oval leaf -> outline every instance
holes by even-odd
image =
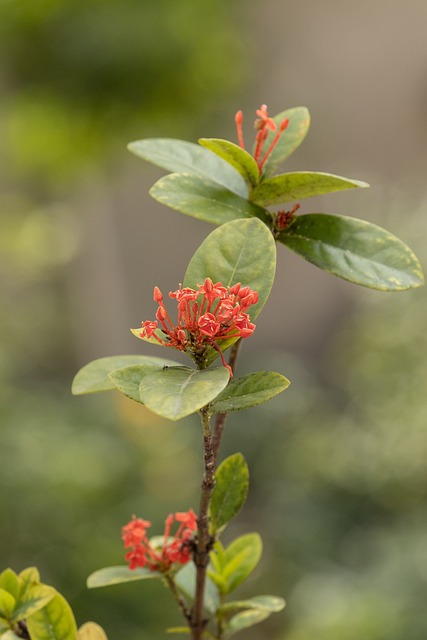
[[[96,588],[109,586],[134,581],[153,578],[160,578],[161,574],[157,572],[141,567],[131,570],[126,564],[121,566],[117,566],[107,567],[96,571],[87,578],[87,588]]]
[[[227,594],[233,590],[245,580],[248,578],[260,561],[262,553],[262,540],[258,533],[250,533],[239,537],[232,542],[225,550],[226,565],[222,571],[222,575],[227,579],[228,585]]]
[[[142,380],[140,386],[140,399],[152,412],[174,421],[178,420],[197,411],[209,403],[222,391],[229,381],[229,371],[224,367],[212,369],[196,370],[185,367],[171,367],[152,374],[146,375]]]
[[[171,366],[176,365],[176,362],[163,358],[139,355],[120,355],[101,358],[93,361],[84,366],[75,376],[72,386],[72,393],[75,395],[113,390],[117,387],[108,376],[112,372],[118,369],[132,365],[146,365],[155,366],[161,369],[164,365]]]
[[[130,143],[127,148],[136,155],[154,164],[174,173],[188,173],[208,178],[224,186],[232,192],[245,198],[248,196],[248,188],[242,176],[228,163],[207,149],[190,142],[174,139],[146,139]]]
[[[57,592],[53,599],[45,606],[32,615],[27,620],[28,630],[31,638],[38,640],[76,640],[77,632],[77,628],[73,613],[69,605],[63,596]]]
[[[220,614],[227,615],[243,609],[255,609],[273,612],[280,612],[286,605],[285,601],[282,597],[267,595],[261,595],[245,600],[228,602],[220,607]]]
[[[110,373],[109,377],[119,391],[131,399],[141,403],[140,392],[139,393],[140,384],[144,376],[148,374],[152,374],[163,369],[164,368],[157,365],[135,365],[119,369]]]
[[[258,217],[266,222],[270,219],[270,214],[262,208],[242,197],[234,193],[210,179],[195,175],[174,173],[162,178],[153,185],[149,192],[152,197],[161,203],[185,214],[218,225],[240,218]]]
[[[304,139],[309,129],[310,123],[310,115],[307,107],[295,107],[284,111],[275,116],[273,119],[278,126],[285,118],[289,118],[289,123],[264,166],[263,175],[267,177],[272,175],[280,164],[285,160],[297,149]],[[269,130],[264,149],[268,149],[275,137],[275,133]]]
[[[312,263],[324,270],[356,284],[384,291],[396,291],[419,287],[425,282],[419,261],[410,249],[396,237],[380,227],[362,220],[346,217],[323,214],[307,214],[296,218],[286,231],[282,232],[278,238],[285,245]]]
[[[233,379],[224,390],[215,399],[210,407],[211,414],[225,413],[241,410],[264,403],[283,391],[290,385],[290,381],[282,375],[274,372],[255,372],[238,379]]]
[[[228,523],[238,512],[242,507],[246,500],[249,486],[249,470],[246,462],[242,454],[236,453],[223,461],[219,466],[215,474],[216,480],[216,485],[213,492],[210,507],[210,523],[214,534],[228,524]]]
[[[101,626],[93,622],[87,622],[79,628],[77,638],[77,640],[108,640],[107,636]]]
[[[17,600],[19,594],[20,588],[19,580],[17,574],[11,569],[7,567],[0,575],[0,588],[3,589],[9,593]]]
[[[269,611],[261,610],[254,609],[241,612],[237,614],[230,619],[225,626],[225,630],[226,636],[232,635],[243,629],[254,625],[261,622],[271,615]]]
[[[10,619],[13,611],[15,607],[16,601],[15,599],[9,592],[2,588],[0,588],[0,617],[4,619]]]
[[[255,189],[251,197],[252,201],[263,206],[273,205],[349,189],[369,186],[366,182],[345,178],[331,174],[318,172],[295,172],[293,173],[281,174],[263,182]]]
[[[202,138],[198,140],[198,143],[212,151],[232,165],[243,177],[248,184],[252,187],[258,184],[260,176],[258,166],[254,158],[248,152],[237,145],[227,140],[211,138]]]
[[[267,300],[273,284],[276,265],[276,249],[273,237],[266,225],[256,218],[237,220],[227,223],[216,229],[205,239],[193,256],[188,266],[184,279],[184,287],[190,287],[196,289],[199,283],[204,282],[206,277],[210,277],[214,282],[221,281],[224,286],[231,286],[239,282],[244,286],[248,286],[258,292],[259,302],[250,309],[250,316],[253,320],[259,313]]]

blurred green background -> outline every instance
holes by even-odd
[[[76,370],[92,358],[123,353],[159,354],[132,337],[128,329],[153,315],[152,288],[175,289],[191,255],[211,227],[166,209],[148,198],[147,189],[161,173],[126,153],[127,142],[144,137],[232,137],[234,112],[243,107],[248,138],[254,109],[266,101],[272,113],[304,103],[314,116],[311,133],[286,168],[329,171],[372,182],[372,190],[305,201],[302,210],[358,215],[388,228],[413,247],[425,265],[427,191],[425,183],[427,123],[427,7],[424,1],[325,2],[266,0],[262,2],[105,0],[0,0],[0,303],[0,566],[39,566],[44,580],[55,585],[70,600],[80,624],[91,618],[105,627],[111,639],[142,640],[163,636],[163,627],[179,620],[173,606],[159,584],[133,584],[87,592],[85,577],[99,567],[122,563],[120,528],[133,512],[152,521],[159,531],[168,512],[198,507],[200,435],[197,419],[168,424],[118,395],[71,398],[70,384]],[[427,636],[427,396],[426,292],[422,290],[394,295],[359,289],[316,270],[281,248],[276,285],[253,339],[243,350],[239,373],[263,369],[279,370],[292,380],[292,387],[275,401],[229,419],[223,454],[242,450],[252,470],[249,503],[226,535],[259,529],[265,543],[264,561],[240,594],[275,593],[287,598],[287,609],[244,636],[286,640],[424,640]]]

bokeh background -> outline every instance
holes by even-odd
[[[140,583],[87,592],[85,576],[103,566],[122,563],[120,528],[133,512],[152,521],[159,531],[168,512],[198,506],[200,433],[196,418],[168,424],[118,394],[73,398],[69,390],[75,370],[93,358],[123,353],[159,354],[131,336],[128,328],[153,315],[152,288],[175,289],[194,250],[212,227],[162,207],[148,197],[147,190],[162,173],[126,152],[127,142],[144,137],[234,137],[233,114],[242,107],[249,138],[254,109],[266,102],[271,114],[302,103],[312,111],[312,128],[306,141],[288,162],[287,170],[321,170],[369,181],[372,189],[304,201],[302,211],[347,214],[381,224],[409,243],[426,266],[427,6],[424,0],[297,1],[155,0],[0,0],[0,293],[0,564],[18,569],[38,564],[45,582],[54,584],[70,600],[80,624],[91,618],[105,627],[111,639],[144,640],[163,636],[162,628],[180,621],[168,596],[157,583]],[[275,593],[287,599],[287,609],[244,635],[248,639],[299,640],[424,640],[427,636],[427,380],[426,293],[422,290],[391,295],[359,288],[322,273],[281,247],[275,287],[251,342],[243,349],[239,373],[261,368],[280,371],[292,379],[292,387],[270,404],[230,417],[222,455],[239,450],[246,456],[252,473],[249,504],[230,527],[228,536],[259,529],[266,545],[262,563],[240,594]]]

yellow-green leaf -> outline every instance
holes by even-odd
[[[30,636],[34,640],[76,640],[77,636],[77,628],[74,616],[70,606],[61,594],[57,593],[53,599],[45,606],[27,618],[27,624]]]

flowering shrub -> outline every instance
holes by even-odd
[[[230,594],[248,578],[261,559],[262,545],[260,534],[254,532],[241,535],[224,548],[221,540],[222,532],[245,504],[249,483],[249,470],[242,454],[236,453],[219,463],[220,447],[228,414],[266,402],[289,387],[289,382],[281,373],[260,371],[236,378],[236,364],[242,339],[253,335],[256,318],[268,299],[276,274],[276,244],[282,244],[325,271],[359,285],[385,291],[398,291],[422,286],[423,276],[418,260],[406,245],[382,228],[362,220],[335,215],[312,213],[296,215],[302,199],[347,189],[368,187],[364,182],[322,172],[276,173],[277,169],[302,142],[311,123],[305,107],[289,109],[271,118],[265,104],[257,111],[256,134],[253,156],[245,149],[242,112],[236,114],[238,145],[226,140],[201,138],[198,145],[178,140],[156,139],[133,142],[129,149],[137,155],[173,173],[160,179],[149,191],[154,198],[173,209],[217,225],[192,256],[180,287],[168,295],[177,302],[177,324],[172,321],[159,289],[155,287],[156,319],[143,321],[140,328],[131,330],[140,339],[189,354],[197,367],[187,367],[163,357],[139,355],[110,356],[88,364],[74,377],[73,394],[116,390],[165,418],[177,420],[198,412],[201,422],[203,471],[199,511],[177,512],[167,517],[163,536],[147,537],[151,522],[135,516],[121,529],[128,564],[100,569],[87,578],[89,588],[158,577],[171,592],[186,624],[169,630],[189,634],[193,640],[223,640],[283,609],[285,601],[279,596],[263,595],[247,599],[228,600]],[[77,628],[64,600],[33,573],[18,576],[9,570],[0,574],[0,636],[38,640],[76,640]],[[78,630],[78,640],[105,640],[105,633],[92,622]],[[224,354],[229,349],[228,363]]]

